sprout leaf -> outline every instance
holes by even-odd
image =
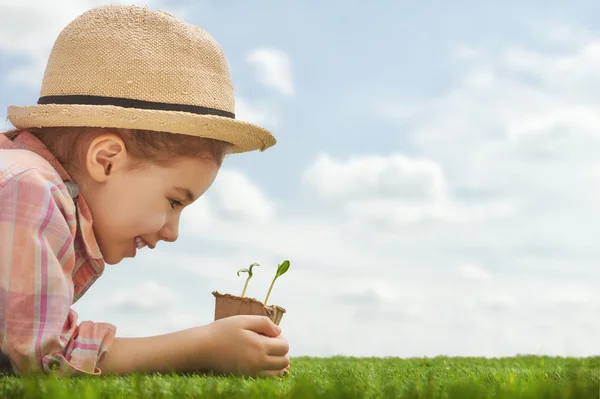
[[[252,277],[253,275],[252,268],[255,266],[260,266],[259,264],[255,262],[256,263],[251,264],[248,269],[243,268],[243,269],[238,270],[237,275],[239,276],[241,271],[242,272],[248,273],[248,277],[247,277],[241,296],[243,298],[246,292],[249,281]]]
[[[263,303],[266,306],[273,287],[276,280],[279,277],[287,272],[290,266],[290,264],[289,260],[285,260],[285,261],[281,263],[278,267],[276,274],[271,284],[266,297]]]

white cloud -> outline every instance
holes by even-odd
[[[193,219],[198,223],[189,223],[189,229],[193,230],[197,224],[203,226],[221,223],[231,223],[236,224],[240,222],[263,223],[271,221],[276,216],[276,205],[242,172],[224,167],[220,172],[208,193],[193,206],[185,211],[188,218]]]
[[[323,198],[338,201],[347,212],[358,220],[366,221],[382,228],[431,220],[440,220],[451,222],[503,217],[512,212],[515,205],[505,201],[496,201],[480,204],[465,204],[453,198],[448,189],[444,174],[439,165],[428,159],[395,154],[387,156],[365,156],[352,157],[346,160],[337,160],[328,155],[321,154],[304,174],[304,183]]]
[[[586,52],[585,47],[578,53],[567,57],[563,56],[535,55],[545,58],[530,75],[543,77],[533,83],[515,73],[513,66],[503,56],[476,63],[466,75],[461,84],[446,95],[427,104],[427,118],[416,118],[414,128],[408,139],[420,155],[434,160],[441,165],[452,188],[480,192],[491,191],[518,198],[524,203],[542,200],[540,195],[551,196],[543,202],[547,204],[557,199],[573,200],[573,192],[589,192],[591,182],[583,177],[588,168],[594,167],[599,145],[595,109],[599,103],[593,84],[595,77],[589,76],[590,87],[580,83],[578,79],[566,77],[564,73],[550,72],[557,63],[579,65],[576,69],[585,69],[589,75],[596,69],[591,61],[580,55]],[[485,79],[481,79],[483,69],[487,70]]]
[[[489,280],[492,278],[491,274],[479,266],[471,263],[461,264],[461,265],[457,267],[457,272],[460,276],[468,279],[477,280]]]
[[[291,62],[287,54],[280,50],[269,48],[259,48],[251,52],[247,57],[247,61],[255,67],[258,80],[267,87],[271,88],[279,92],[283,95],[290,97],[294,95],[294,87],[292,75]]]
[[[160,0],[143,1],[139,0],[118,0],[109,2],[102,0],[63,0],[58,8],[52,1],[38,0],[3,0],[0,4],[0,54],[4,53],[24,58],[25,62],[8,72],[4,79],[12,83],[34,86],[40,86],[48,57],[55,40],[62,29],[75,18],[84,12],[93,7],[109,4],[135,5],[156,8],[169,12],[180,18],[184,18],[188,15],[186,9],[182,7],[173,7]]]
[[[177,294],[169,289],[164,287],[157,283],[152,281],[148,281],[135,287],[130,287],[107,300],[107,306],[118,312],[124,312],[129,314],[142,312],[147,313],[158,313],[170,309],[171,305],[175,304],[178,300]]]
[[[256,124],[262,126],[269,126],[273,128],[279,127],[278,121],[274,113],[269,105],[255,101],[251,102],[239,96],[236,96],[235,111],[236,119]]]
[[[178,302],[176,314],[163,309],[164,323],[154,329],[178,328],[212,320],[211,290],[239,293],[244,282],[234,272],[252,262],[261,262],[249,289],[251,296],[263,298],[278,262],[290,258],[293,267],[276,284],[271,299],[288,310],[282,324],[293,355],[418,356],[452,355],[501,356],[528,353],[582,356],[598,353],[600,297],[597,292],[600,221],[598,206],[600,198],[600,150],[595,111],[600,105],[595,72],[600,66],[594,39],[551,54],[530,47],[488,48],[486,52],[472,46],[462,47],[464,73],[446,92],[414,106],[420,111],[404,118],[402,128],[412,154],[395,152],[338,157],[322,154],[308,167],[303,181],[321,201],[316,208],[272,198],[260,188],[267,184],[227,168],[204,199],[186,210],[177,251],[164,244],[136,259],[149,274],[167,270],[184,276],[170,284],[192,299]],[[139,320],[123,319],[120,327],[129,334],[147,329]],[[117,267],[109,273],[116,279],[128,272]]]
[[[565,21],[557,20],[552,21],[547,19],[542,20],[526,19],[525,24],[532,34],[543,43],[554,45],[562,45],[566,47],[575,47],[585,45],[585,43],[594,38],[593,33],[584,27],[571,24]]]
[[[13,129],[14,127],[11,123],[5,120],[0,120],[0,132]]]
[[[427,159],[410,158],[401,154],[396,154],[389,156],[363,156],[350,158],[346,161],[335,160],[330,156],[322,154],[318,157],[305,173],[305,182],[325,198],[398,198],[408,202],[442,200],[446,195],[446,186],[443,173],[437,164]]]
[[[475,49],[469,46],[465,45],[459,45],[455,47],[454,51],[454,55],[455,55],[457,59],[467,60],[470,61],[476,60],[479,58],[480,52]]]
[[[393,174],[394,196],[378,178],[382,173],[367,156],[335,160],[330,157],[318,158],[307,173],[306,184],[354,217],[367,215],[378,220],[353,241],[348,238],[348,247],[367,247],[383,256],[388,279],[401,292],[398,282],[411,281],[425,291],[408,302],[420,310],[415,329],[403,325],[414,351],[397,348],[403,354],[509,355],[521,352],[534,353],[542,346],[545,353],[576,355],[595,353],[598,348],[594,337],[600,330],[599,324],[585,325],[585,318],[600,308],[600,302],[589,280],[599,278],[594,264],[599,254],[595,242],[600,224],[597,210],[600,146],[597,111],[600,106],[597,71],[600,66],[600,41],[594,38],[557,53],[545,53],[532,48],[507,47],[485,51],[463,46],[460,54],[467,68],[461,80],[445,94],[409,107],[402,119],[405,136],[416,155],[406,159],[425,159],[436,167],[412,175],[422,196],[410,206],[402,188],[407,175]],[[407,273],[408,266],[427,270],[432,275],[417,277]],[[428,224],[407,226],[406,221],[424,220],[418,214],[427,214]],[[379,156],[379,164],[393,164],[394,154]],[[572,327],[563,328],[551,322],[558,319]],[[448,340],[425,331],[443,331]],[[553,335],[540,333],[551,324]],[[361,274],[366,281],[377,271]],[[390,319],[381,325],[392,329]],[[419,331],[427,338],[416,340]]]
[[[418,106],[406,104],[396,101],[391,102],[380,104],[376,104],[375,113],[387,119],[400,121],[407,120],[418,115],[421,110]]]

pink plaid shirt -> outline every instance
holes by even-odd
[[[111,324],[86,321],[77,324],[78,314],[70,308],[103,273],[104,262],[92,230],[92,219],[89,209],[65,170],[42,143],[32,134],[25,132],[12,141],[0,133],[0,350],[10,360],[14,372],[19,375],[30,371],[48,373],[53,370],[64,376],[81,373],[100,375],[98,364],[114,340],[116,328]]]

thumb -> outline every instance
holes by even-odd
[[[281,332],[281,328],[274,323],[268,316],[250,316],[247,318],[246,329],[253,331],[257,333],[273,337],[279,336]]]

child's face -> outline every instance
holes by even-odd
[[[216,177],[219,168],[217,164],[209,160],[193,159],[182,159],[171,166],[162,166],[150,165],[141,169],[129,170],[132,160],[126,151],[123,143],[117,136],[107,135],[94,140],[88,149],[86,165],[88,177],[82,185],[82,191],[93,217],[94,232],[106,263],[115,264],[127,257],[134,257],[140,240],[152,248],[161,240],[173,242],[177,239],[179,222],[183,208],[196,200],[211,186]]]

